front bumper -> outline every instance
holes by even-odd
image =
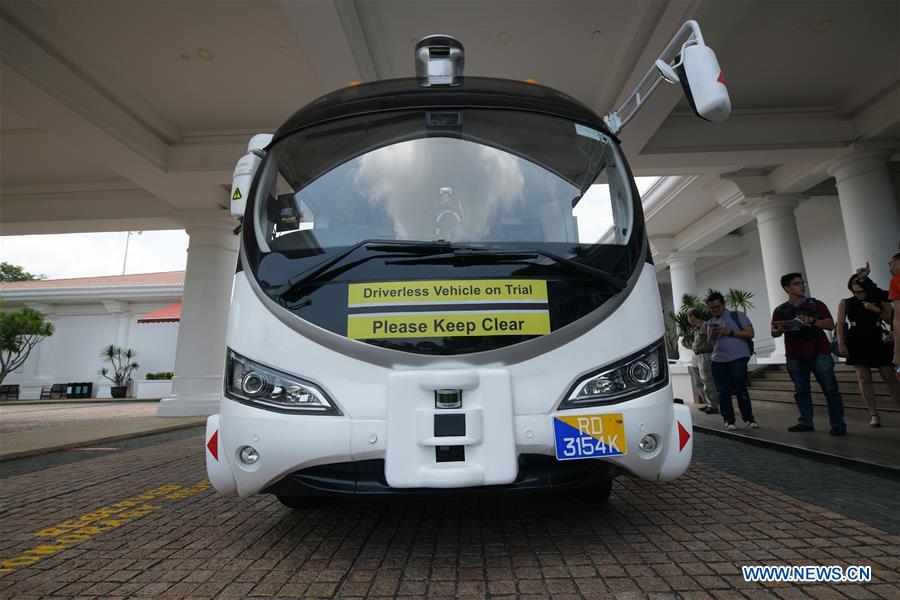
[[[380,459],[322,465],[301,470],[284,477],[262,491],[285,496],[345,496],[357,494],[365,495],[434,494],[447,492],[448,488],[397,488],[389,486],[385,477],[385,461]],[[590,460],[561,462],[550,456],[530,454],[519,455],[517,478],[509,484],[454,488],[453,492],[470,493],[496,493],[531,490],[558,490],[578,488],[608,481],[623,471],[616,465],[608,461]]]
[[[402,399],[389,404],[385,418],[375,419],[277,414],[223,399],[221,413],[208,418],[206,460],[210,482],[221,494],[247,496],[264,490],[287,495],[313,492],[336,493],[393,493],[447,489],[530,489],[607,479],[623,471],[647,480],[668,481],[681,475],[691,463],[693,436],[689,408],[673,402],[671,386],[625,403],[548,414],[514,415],[511,396],[499,373],[495,382],[482,371],[478,387],[491,391],[488,402],[473,402],[456,413],[465,413],[466,433],[459,437],[436,437],[431,425],[435,408],[424,406],[408,386],[423,384],[413,378],[391,380],[391,397]],[[622,414],[628,450],[624,456],[568,461],[566,465],[555,459],[553,418],[575,412],[579,415]],[[436,462],[435,446],[465,445],[465,460],[453,462]],[[660,440],[654,452],[639,450],[638,440],[652,433]],[[252,445],[260,459],[249,465],[240,461],[240,449]],[[439,378],[434,383],[441,386],[447,383]]]

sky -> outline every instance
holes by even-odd
[[[0,237],[0,260],[21,266],[27,271],[35,275],[42,274],[51,279],[112,275],[121,275],[125,258],[127,232],[106,232],[50,235],[8,236]],[[129,243],[125,274],[131,274],[181,270],[185,268],[188,237],[184,230],[132,232]]]

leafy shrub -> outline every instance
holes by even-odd
[[[152,373],[148,372],[146,378],[148,380],[170,380],[174,377],[172,372],[156,372]]]

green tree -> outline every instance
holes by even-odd
[[[12,372],[22,366],[38,343],[45,338],[53,334],[54,330],[53,325],[44,320],[44,315],[38,311],[30,308],[24,308],[16,312],[0,312],[0,384]]]
[[[36,275],[26,271],[22,267],[6,262],[0,262],[0,281],[4,282],[37,280],[46,279],[46,275]]]

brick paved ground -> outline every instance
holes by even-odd
[[[129,403],[93,403],[23,404],[0,406],[0,433],[7,433],[45,428],[49,426],[93,423],[115,419],[131,419],[144,416],[155,416],[158,406],[157,402],[131,402]]]
[[[900,537],[698,462],[677,482],[661,484],[619,478],[608,506],[555,496],[418,499],[409,498],[337,503],[318,510],[291,511],[267,496],[228,500],[197,484],[204,479],[202,438],[195,437],[122,452],[3,479],[0,497],[0,562],[13,570],[0,573],[0,597],[235,597],[255,596],[308,597],[407,597],[636,598],[900,598]],[[748,564],[872,565],[874,580],[871,584],[800,585],[743,583],[739,566]],[[22,569],[9,567],[19,557],[38,557],[47,556]],[[105,531],[90,535],[90,527]],[[73,531],[91,539],[79,540]]]
[[[767,448],[758,447],[720,436],[697,433],[694,456],[695,461],[752,481],[774,491],[778,491],[864,522],[875,527],[900,535],[900,477],[890,478],[852,470],[844,466],[836,465]]]

